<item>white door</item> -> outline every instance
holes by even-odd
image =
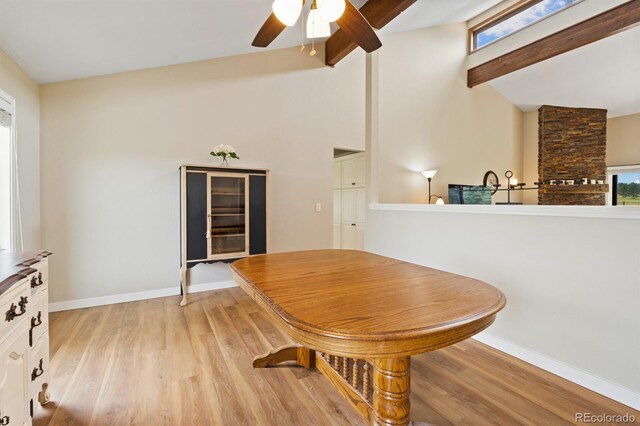
[[[347,223],[343,223],[342,226],[341,238],[342,248],[345,249],[356,249],[356,226]]]
[[[353,206],[352,208],[354,213],[353,216],[353,222],[360,224],[365,224],[366,202],[365,200],[366,192],[365,188],[359,188],[357,189],[353,189],[353,194],[352,198]]]
[[[364,250],[364,226],[362,225],[357,225],[355,228],[355,249],[360,250]]]
[[[347,224],[356,223],[356,210],[355,212],[356,204],[355,200],[356,196],[356,189],[344,189],[340,192],[342,193],[341,204],[341,222],[344,224],[349,223]]]
[[[10,425],[26,425],[30,424],[28,393],[27,389],[29,377],[27,369],[28,329],[25,321],[25,325],[20,327],[21,330],[15,330],[2,344],[2,351],[0,354],[0,419],[7,417],[9,418]]]
[[[354,159],[354,178],[355,186],[360,187],[364,187],[365,185],[366,176],[365,157],[363,156],[358,158]]]
[[[355,165],[355,161],[352,159],[342,161],[342,188],[350,188],[356,186]]]

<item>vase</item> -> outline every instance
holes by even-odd
[[[221,166],[229,165],[227,160],[227,156],[226,155],[222,155],[222,161]]]

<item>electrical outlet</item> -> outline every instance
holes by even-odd
[[[317,212],[321,212],[321,203],[316,203],[315,206],[315,211]]]

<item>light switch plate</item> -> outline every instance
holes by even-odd
[[[317,212],[321,212],[321,203],[316,203],[315,206],[315,211]]]

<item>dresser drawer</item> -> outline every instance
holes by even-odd
[[[18,325],[22,323],[28,315],[30,299],[30,290],[28,278],[21,280],[5,293],[0,296],[0,340],[13,331]]]
[[[0,341],[0,419],[7,418],[10,420],[4,420],[10,425],[22,425],[31,424],[29,414],[29,402],[28,398],[29,384],[26,378],[28,371],[28,353],[27,330],[26,323],[20,320],[19,326],[14,332],[5,339]]]
[[[47,333],[48,329],[48,313],[47,304],[48,300],[47,293],[39,293],[32,297],[30,301],[30,306],[28,310],[29,324],[30,329],[29,334],[30,347],[33,347],[35,343],[41,335]]]
[[[30,266],[38,271],[33,273],[28,277],[32,295],[43,293],[47,290],[48,284],[48,265],[45,260]]]
[[[33,343],[29,356],[28,370],[29,394],[32,395],[42,390],[42,383],[48,383],[49,369],[49,345],[48,332],[39,336]]]

